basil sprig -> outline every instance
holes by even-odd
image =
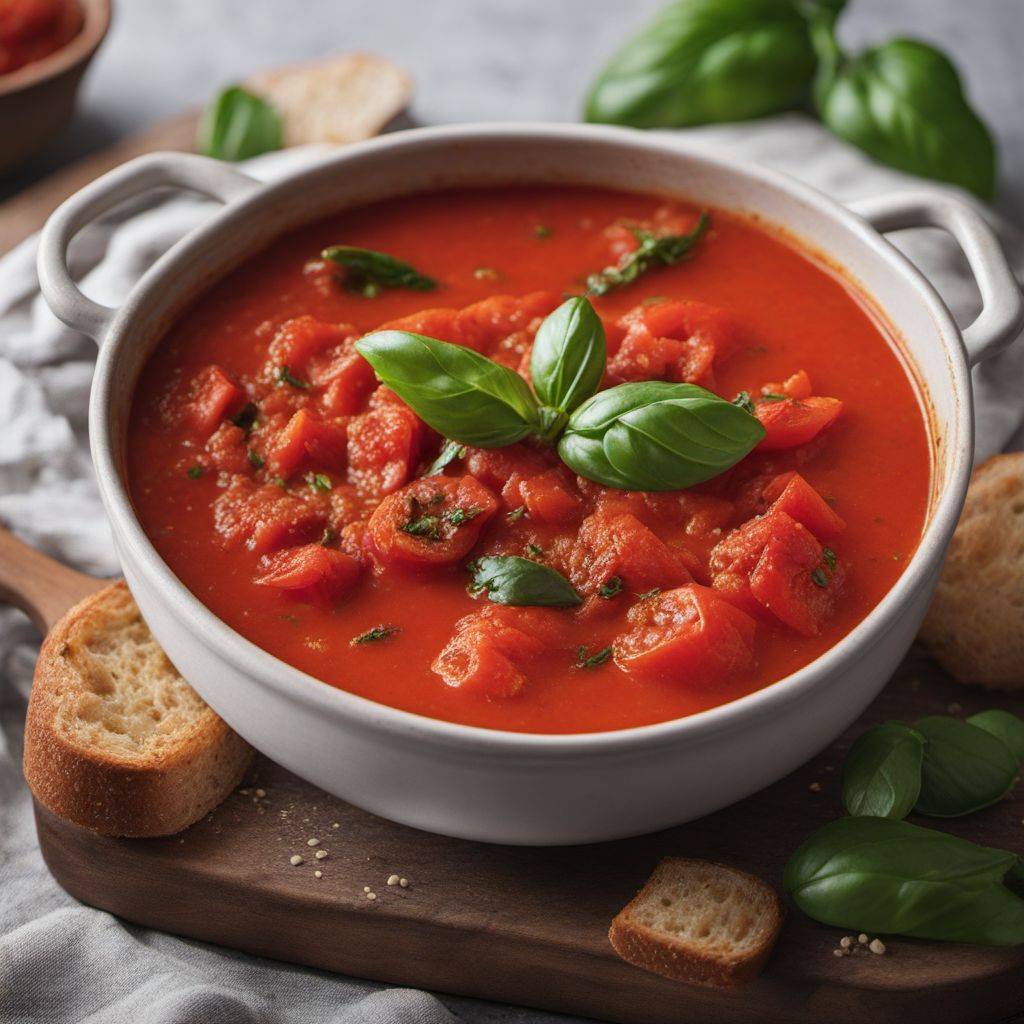
[[[437,288],[437,282],[409,264],[382,252],[348,245],[335,245],[322,250],[321,257],[345,268],[344,286],[348,292],[370,298],[375,297],[383,289],[401,288],[418,291],[428,291]]]
[[[403,331],[382,331],[365,336],[356,345],[357,351],[370,363],[381,382],[391,389],[429,425],[454,441],[471,446],[489,448],[510,445],[539,430],[538,405],[522,376],[466,347]]]
[[[205,111],[199,125],[197,147],[201,154],[228,161],[238,161],[283,148],[283,136],[281,120],[277,112],[267,101],[239,86],[232,86],[219,93]]]
[[[890,933],[922,938],[996,945],[1024,944],[1024,901],[1019,893],[1020,861],[1014,853],[977,845],[951,835],[884,817],[848,817],[826,824],[799,847],[786,864],[783,886],[803,912],[822,923],[856,931]]]
[[[896,39],[853,56],[841,51],[834,30],[843,0],[674,0],[612,59],[593,84],[585,108],[586,119],[649,129],[739,120],[805,107],[805,96],[812,91],[822,121],[831,131],[876,159],[907,172],[957,184],[988,200],[994,195],[996,179],[996,156],[991,134],[967,101],[956,69],[943,53],[920,41]]]
[[[588,290],[591,294],[604,295],[616,288],[632,283],[641,274],[654,267],[675,265],[688,257],[694,247],[704,234],[709,224],[708,214],[702,210],[693,229],[684,235],[657,235],[645,230],[635,230],[634,234],[638,243],[637,247],[624,255],[618,264],[609,266],[597,273],[590,275],[587,280]]]
[[[968,724],[989,733],[1001,741],[1016,757],[1020,765],[1024,768],[1024,720],[1006,711],[999,709],[990,709],[966,718]]]
[[[556,445],[560,457],[576,474],[618,489],[664,491],[688,487],[719,474],[747,455],[765,434],[757,417],[697,385],[662,382],[627,383],[594,394],[603,377],[605,354],[604,330],[588,299],[579,296],[561,305],[541,324],[531,365],[533,385],[540,402],[520,375],[467,348],[408,332],[384,331],[368,335],[355,345],[382,381],[432,427],[453,443],[488,448],[510,445],[531,434]]]
[[[757,418],[741,408],[693,384],[653,381],[623,384],[596,394],[575,411],[559,443],[558,452],[563,461],[579,475],[614,488],[655,491],[684,489],[722,473],[743,458],[764,437],[764,430]]]
[[[523,606],[571,607],[581,605],[582,599],[565,578],[554,569],[529,559],[518,556],[492,555],[479,558],[468,564],[467,569],[472,574],[471,592],[475,594],[486,590],[488,599],[497,604]]]
[[[914,728],[925,740],[920,794],[914,808],[919,813],[935,817],[955,817],[972,813],[1002,799],[1014,785],[1020,766],[1017,756],[996,736],[963,720],[941,716],[930,716],[916,722]]]
[[[842,783],[844,805],[851,815],[902,819],[915,807],[921,788],[921,769],[924,753],[925,741],[921,734],[901,723],[887,722],[862,734],[854,743],[844,762]]]
[[[758,117],[793,107],[810,86],[816,64],[807,26],[792,0],[677,0],[665,8],[612,59],[595,82],[586,103],[585,119],[644,128],[685,126]]]

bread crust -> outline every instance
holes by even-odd
[[[703,860],[668,857],[662,859],[638,895],[612,920],[608,939],[618,955],[632,965],[680,982],[706,987],[733,988],[746,984],[760,974],[773,948],[783,922],[782,905],[774,889],[757,877],[745,872]],[[680,871],[712,870],[720,876],[728,876],[738,883],[756,889],[764,903],[766,919],[761,922],[762,938],[757,946],[746,952],[725,952],[719,949],[703,949],[697,940],[682,940],[640,922],[635,916],[638,907],[653,891],[657,891],[665,874]]]
[[[930,655],[961,682],[1007,691],[1024,689],[1024,452],[995,455],[974,470],[960,521],[953,536],[935,596],[918,638]]]
[[[86,635],[100,631],[139,613],[124,581],[116,582],[81,601],[54,626],[42,645],[35,672],[26,723],[23,773],[34,797],[49,810],[75,824],[107,836],[146,837],[174,834],[212,811],[240,782],[253,757],[253,750],[204,703],[186,727],[166,738],[161,751],[135,754],[88,746],[58,726],[59,715],[66,715],[86,690],[82,669],[82,649]]]

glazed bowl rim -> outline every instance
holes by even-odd
[[[227,205],[161,256],[136,284],[110,324],[100,348],[92,390],[89,420],[92,454],[100,491],[119,550],[123,547],[169,603],[177,620],[189,623],[194,642],[203,644],[261,685],[322,714],[411,741],[427,741],[449,750],[550,759],[600,754],[635,755],[658,745],[699,741],[779,713],[810,689],[826,685],[897,622],[903,609],[937,569],[957,521],[970,474],[973,445],[973,406],[967,360],[959,328],[929,280],[871,225],[837,201],[784,174],[749,162],[709,155],[672,137],[607,126],[503,123],[414,128],[348,146],[335,155],[293,171]],[[330,685],[265,651],[219,618],[186,587],[159,555],[136,516],[115,455],[121,446],[111,430],[112,374],[121,346],[130,343],[132,319],[175,264],[201,251],[207,241],[230,227],[232,221],[301,187],[305,179],[337,169],[367,153],[399,153],[434,143],[473,143],[517,138],[549,146],[582,141],[677,157],[735,178],[753,178],[828,217],[900,275],[910,301],[924,303],[947,361],[944,376],[953,395],[955,409],[944,429],[945,438],[958,434],[961,442],[947,454],[946,484],[936,496],[917,547],[901,576],[869,613],[839,641],[804,667],[754,692],[692,715],[640,726],[597,732],[551,734],[500,730],[451,722],[388,706]],[[808,238],[797,240],[826,256],[829,250]],[[921,401],[934,408],[920,384]],[[216,684],[198,687],[213,695]]]

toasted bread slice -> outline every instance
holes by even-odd
[[[783,916],[778,896],[770,886],[750,874],[708,861],[667,856],[660,862],[640,892],[613,920],[608,938],[618,955],[633,965],[681,982],[710,987],[736,987],[759,975],[773,947],[781,927]]]
[[[992,456],[974,471],[959,524],[954,533],[937,591],[919,637],[929,653],[960,681],[1005,690],[1024,690],[1024,452]]]
[[[35,798],[56,815],[104,835],[134,837],[166,835],[182,830],[216,807],[241,780],[254,751],[219,718],[177,672],[151,634],[123,581],[96,592],[70,610],[45,639],[36,668],[26,721],[24,774]]]
[[[269,102],[281,116],[285,146],[293,146],[310,143],[348,143],[372,137],[404,110],[411,96],[411,81],[404,69],[390,61],[369,54],[355,53],[326,60],[268,71],[254,76],[246,83],[248,88]]]

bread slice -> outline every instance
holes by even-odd
[[[919,637],[928,652],[960,681],[1003,690],[1024,690],[1024,452],[993,456],[975,469],[959,524],[954,533],[937,591]]]
[[[326,60],[272,70],[253,76],[246,84],[249,89],[269,102],[282,118],[285,146],[293,146],[310,143],[329,143],[344,144],[372,137],[404,110],[410,99],[412,90],[411,81],[404,69],[388,60],[368,54],[354,53]]]
[[[251,761],[253,749],[224,723],[178,673],[150,633],[124,581],[103,588],[71,609],[46,636],[36,668],[26,722],[24,771],[34,797],[49,810],[74,823],[104,835],[134,837],[166,835],[180,831],[209,812],[237,786]]]
[[[750,981],[760,973],[776,941],[783,919],[780,900],[772,888],[751,874],[704,860],[669,857],[663,858],[639,893],[614,919],[608,936],[619,956],[633,965],[678,981],[709,987],[734,987]]]

